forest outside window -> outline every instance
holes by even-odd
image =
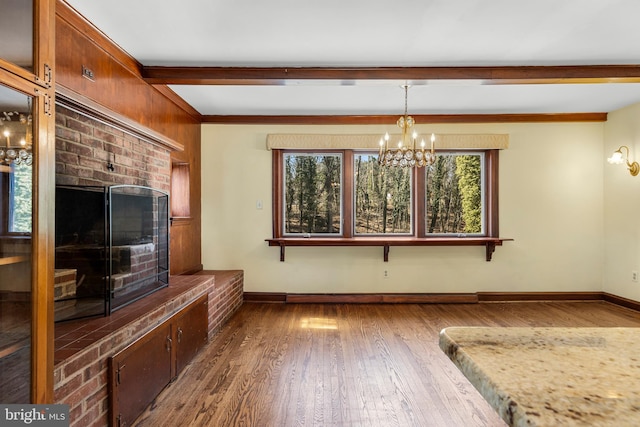
[[[289,236],[341,235],[342,229],[342,153],[327,152],[325,153],[285,153],[283,161],[284,166],[283,195],[283,234]]]
[[[378,164],[378,153],[358,150],[306,151],[274,150],[274,238],[291,237],[334,237],[354,239],[386,238],[407,239],[497,237],[497,183],[498,150],[454,150],[438,152],[436,163],[428,168],[403,168],[383,167]]]
[[[32,166],[24,163],[8,165],[0,165],[0,185],[2,188],[2,193],[6,195],[3,200],[3,209],[1,231],[2,235],[29,235],[32,230],[31,226],[32,220]]]
[[[355,192],[354,215],[354,235],[411,235],[413,230],[412,223],[412,195],[413,180],[410,168],[386,168],[378,164],[378,154],[354,152],[354,186]]]
[[[425,179],[424,202],[426,209],[425,218],[425,235],[455,235],[459,237],[485,235],[485,228],[484,177],[484,153],[447,152],[439,155],[434,166],[425,168]]]

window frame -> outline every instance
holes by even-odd
[[[346,150],[322,149],[308,150],[272,149],[273,175],[273,239],[308,239],[309,235],[284,233],[283,226],[284,222],[284,158],[286,154],[297,153],[340,153],[342,157],[342,195],[341,199],[342,219],[342,234],[338,236],[334,233],[325,235],[313,234],[314,239],[338,238],[368,240],[375,238],[388,239],[447,239],[498,238],[498,167],[499,149],[473,150],[446,150],[447,153],[483,153],[484,167],[483,179],[484,201],[484,233],[465,235],[453,234],[426,234],[425,214],[426,210],[424,197],[425,191],[425,168],[413,168],[412,173],[412,234],[356,234],[354,220],[355,193],[354,172],[355,153],[368,153],[372,150]]]
[[[415,237],[417,232],[416,215],[417,210],[416,203],[419,203],[416,190],[416,181],[417,177],[415,170],[411,170],[409,176],[411,189],[410,212],[410,231],[399,233],[358,233],[356,229],[356,217],[355,213],[356,201],[355,169],[356,159],[356,155],[379,155],[379,151],[367,150],[351,150],[351,158],[352,174],[348,177],[351,182],[352,188],[352,194],[351,203],[349,206],[351,213],[351,220],[350,225],[352,236],[356,238],[390,237],[394,238],[411,237]]]
[[[344,170],[345,156],[345,150],[331,150],[326,149],[322,150],[283,150],[281,155],[282,163],[280,171],[282,177],[281,182],[281,186],[279,187],[280,197],[279,205],[281,214],[280,232],[283,237],[293,238],[328,237],[343,237],[346,223],[344,219],[345,207],[345,200],[343,191],[344,187],[346,174]],[[336,233],[293,233],[285,231],[286,223],[285,206],[286,202],[285,197],[285,167],[286,163],[284,160],[286,156],[293,154],[313,156],[330,155],[334,155],[339,158],[341,162],[340,167],[340,186],[341,190],[340,199],[340,231]]]
[[[282,153],[286,151],[305,151],[298,150],[272,149],[272,238],[265,239],[270,246],[280,247],[280,261],[285,262],[285,251],[287,246],[379,246],[384,248],[383,252],[384,262],[388,262],[390,246],[485,246],[487,262],[491,261],[496,246],[502,246],[504,241],[512,241],[513,239],[499,237],[498,216],[498,185],[499,149],[469,150],[471,151],[484,151],[485,171],[484,177],[485,201],[485,235],[480,237],[475,236],[424,236],[425,220],[418,221],[412,236],[353,236],[353,226],[343,228],[343,237],[290,237],[282,235],[282,198],[284,157]],[[354,200],[353,179],[343,179],[343,224],[353,224],[352,207],[346,208],[346,201]],[[353,152],[358,150],[330,150],[344,152],[344,161],[343,170],[344,176],[353,177]],[[424,171],[413,169],[415,182],[414,191],[425,191]],[[424,218],[424,205],[419,203],[415,206],[416,212],[414,218]]]
[[[417,232],[418,237],[430,238],[441,237],[469,238],[474,237],[485,237],[489,236],[488,229],[489,229],[488,200],[488,186],[491,181],[488,177],[488,169],[489,165],[487,161],[487,150],[464,150],[449,149],[441,151],[441,154],[454,154],[458,155],[475,154],[479,154],[482,162],[481,176],[482,188],[483,191],[481,203],[482,207],[482,229],[484,230],[479,233],[427,233],[426,200],[426,168],[420,168],[418,171],[421,187],[417,192],[417,196],[421,209],[418,213],[422,217],[418,217],[420,229]],[[497,194],[495,191],[490,194]]]

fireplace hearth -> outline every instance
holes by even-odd
[[[57,272],[64,272],[65,281],[55,287],[55,320],[60,321],[108,314],[168,285],[169,275],[169,202],[167,193],[150,187],[127,185],[107,186],[56,186],[56,222],[55,267]]]

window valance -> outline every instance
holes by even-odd
[[[379,149],[380,134],[375,134],[268,134],[266,144],[268,150],[277,149],[368,149],[375,150]],[[509,134],[436,134],[436,149],[507,149],[509,144]],[[400,135],[391,135],[391,141],[400,137]],[[424,140],[429,140],[427,135]]]

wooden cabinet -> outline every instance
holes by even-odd
[[[23,169],[25,179],[23,189],[30,188],[30,196],[20,198],[20,203],[12,205],[29,221],[27,229],[15,230],[8,229],[9,214],[10,192],[7,180],[0,184],[0,233],[5,237],[13,237],[15,231],[31,238],[27,253],[8,254],[5,248],[0,248],[2,272],[0,276],[0,331],[3,335],[0,347],[6,350],[26,341],[19,361],[15,360],[10,364],[0,364],[0,400],[4,403],[23,403],[48,404],[54,401],[54,350],[53,302],[54,280],[53,274],[54,202],[51,196],[55,180],[55,121],[53,107],[55,92],[55,0],[25,0],[0,3],[2,7],[2,25],[0,29],[0,106],[0,133],[2,140],[3,155],[9,155],[8,148],[16,149],[15,145],[25,136],[25,149],[31,147],[28,172]],[[6,179],[9,163],[15,166],[15,158],[3,162],[2,173]],[[17,375],[21,379],[19,388],[5,380]],[[14,342],[4,343],[8,337]],[[16,296],[20,297],[19,301],[12,300]],[[25,121],[17,119],[22,115]]]
[[[175,316],[175,349],[176,353],[175,358],[175,370],[177,376],[191,360],[207,342],[208,336],[208,305],[206,295],[203,300],[199,300]]]
[[[207,342],[208,336],[208,296],[204,295],[146,334],[113,356],[109,358],[110,414],[111,425],[115,427],[124,427],[132,424],[135,420],[157,396],[184,368]]]
[[[110,362],[112,390],[112,405],[113,411],[112,426],[121,426],[130,425],[172,379],[171,337],[172,333],[170,323],[166,322],[141,338],[114,357]]]

